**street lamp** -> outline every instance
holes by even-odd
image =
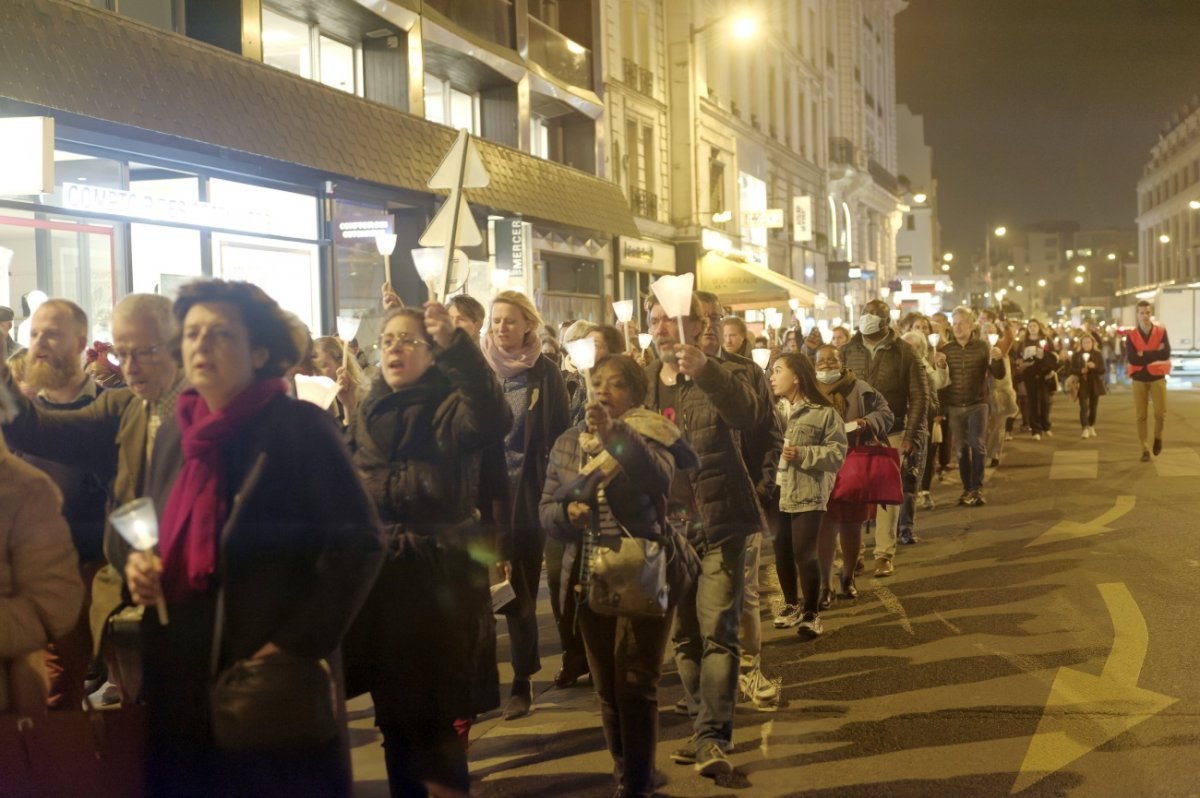
[[[1195,210],[1200,210],[1200,200],[1191,200],[1188,204],[1190,209]]]
[[[1165,234],[1161,234],[1158,239],[1161,243],[1165,244],[1170,243],[1171,239],[1169,235]]]
[[[927,196],[924,192],[919,192],[913,195],[913,201],[918,204],[924,204],[927,200]]]
[[[745,40],[754,36],[757,32],[758,20],[754,17],[747,14],[740,16],[734,20],[732,29],[735,38],[741,40]]]

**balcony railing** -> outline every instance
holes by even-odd
[[[529,18],[529,58],[544,67],[554,76],[573,86],[588,89],[593,88],[592,69],[592,55],[590,51],[547,25],[532,14]]]
[[[639,67],[638,72],[639,79],[638,83],[641,93],[648,96],[653,96],[654,90],[654,74],[649,70]]]
[[[638,188],[632,188],[630,198],[632,211],[639,217],[650,219],[657,219],[657,194]]]
[[[829,158],[831,162],[850,165],[855,165],[855,147],[852,141],[843,137],[834,137],[830,139],[829,148]]]
[[[424,0],[425,4],[438,12],[454,23],[479,36],[508,48],[515,48],[513,8],[511,0]]]
[[[636,89],[638,82],[638,72],[639,68],[635,62],[627,58],[622,59],[623,67],[623,80],[625,84]]]
[[[898,179],[880,163],[870,158],[868,166],[869,172],[877,184],[892,193],[897,195],[901,192]]]

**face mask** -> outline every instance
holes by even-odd
[[[865,335],[874,335],[884,328],[885,320],[881,317],[869,314],[864,314],[859,321],[859,329]]]
[[[838,381],[841,375],[840,371],[826,371],[818,370],[816,373],[816,378],[821,382],[825,384],[832,384]]]

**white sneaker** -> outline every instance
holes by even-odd
[[[766,677],[758,667],[739,674],[739,694],[745,700],[751,702],[756,710],[767,712],[775,711],[779,706],[782,678],[772,680]]]
[[[789,605],[785,604],[773,620],[773,624],[775,628],[789,628],[794,627],[800,623],[801,615],[801,608],[797,605]]]
[[[1091,436],[1087,427],[1082,429],[1080,437],[1083,439],[1087,439]]]
[[[1051,430],[1046,430],[1044,434],[1048,438],[1052,438],[1053,434]]]
[[[1095,426],[1089,426],[1088,429],[1090,437],[1094,438],[1097,437],[1097,433],[1095,428],[1093,427]]]
[[[810,639],[815,638],[823,634],[823,626],[817,613],[805,613],[801,621],[799,622],[797,632],[801,638]]]
[[[1011,432],[1006,432],[1004,439],[1006,441],[1012,441],[1015,439],[1014,438]]]
[[[1034,441],[1041,441],[1043,436],[1039,433],[1034,433],[1032,437]]]

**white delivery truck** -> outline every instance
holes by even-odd
[[[1153,299],[1155,321],[1166,328],[1171,346],[1172,377],[1200,377],[1200,287],[1163,287]],[[1122,320],[1126,326],[1136,325],[1135,307],[1125,308]],[[1131,316],[1126,320],[1125,315]]]

